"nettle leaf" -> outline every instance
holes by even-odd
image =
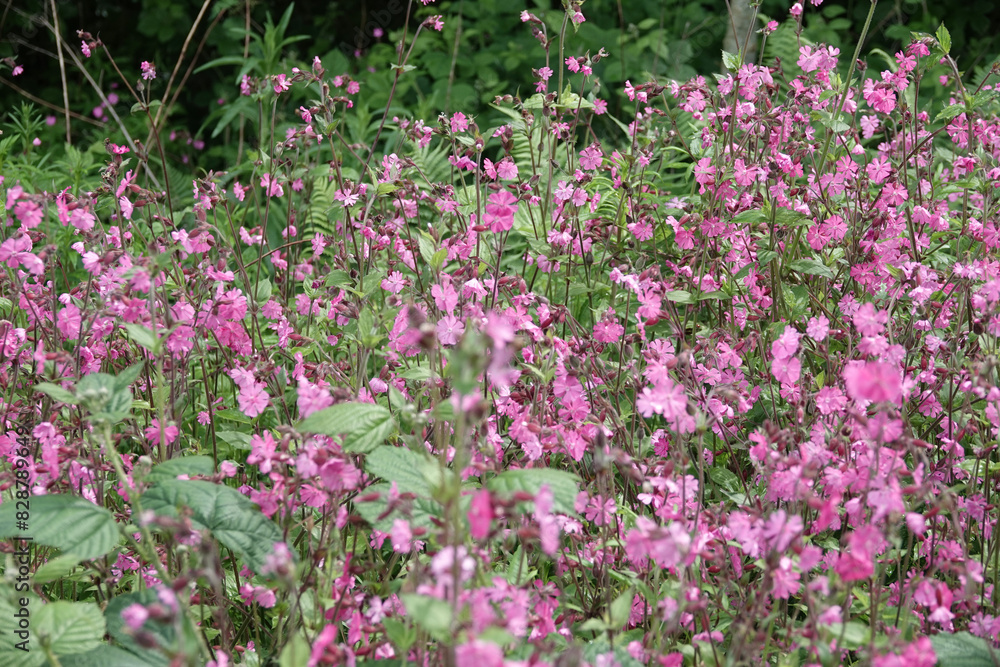
[[[176,518],[181,508],[190,508],[192,524],[195,528],[209,530],[219,542],[245,560],[250,569],[258,572],[264,564],[266,558],[272,553],[274,544],[282,539],[280,531],[275,523],[266,517],[254,503],[234,489],[224,485],[198,480],[165,480],[155,483],[142,497],[143,506],[161,516]]]
[[[119,542],[119,530],[113,514],[108,510],[80,497],[56,494],[29,497],[30,515],[28,532],[24,532],[17,527],[16,515],[18,510],[14,501],[8,501],[0,505],[0,537],[11,538],[26,534],[31,535],[34,542],[59,549],[63,552],[87,560],[100,557],[112,551]]]
[[[140,655],[115,646],[102,645],[94,649],[83,653],[60,657],[60,667],[156,667],[167,664],[165,660],[160,662],[154,661],[156,655],[150,652],[145,652]]]
[[[96,603],[56,601],[40,606],[33,615],[34,630],[42,645],[47,645],[52,653],[58,656],[67,656],[92,650],[101,645],[105,632],[105,619]]]
[[[420,497],[429,497],[432,493],[432,488],[424,471],[431,463],[424,457],[411,450],[405,448],[389,446],[376,447],[366,458],[365,468],[369,473],[382,479],[389,483],[396,482],[398,490],[402,493],[412,493]]]
[[[982,638],[976,637],[967,632],[959,633],[941,633],[930,637],[931,642],[938,660],[937,665],[941,667],[994,667],[1000,659],[1000,654],[991,648],[989,644]]]
[[[334,405],[312,414],[300,423],[298,430],[304,432],[333,436],[346,436],[343,445],[344,450],[349,452],[368,453],[384,443],[396,430],[395,424],[390,411],[379,405],[355,402]]]
[[[0,656],[4,667],[40,667],[49,663],[44,654],[39,648],[36,626],[35,615],[41,607],[41,599],[29,593],[16,594],[11,585],[4,585],[4,595],[0,596]],[[14,614],[21,613],[17,597],[28,597],[29,624],[27,628],[19,628],[20,619]],[[28,652],[17,648],[23,641],[27,641]],[[28,634],[26,640],[14,633],[25,630]],[[14,601],[6,600],[6,595],[12,596]]]
[[[534,468],[530,469],[517,469],[505,471],[489,481],[486,486],[493,492],[510,496],[519,491],[536,495],[543,485],[548,485],[553,494],[554,508],[559,514],[576,515],[574,505],[579,489],[579,478],[570,472],[548,468]]]

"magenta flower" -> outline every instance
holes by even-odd
[[[156,73],[154,64],[144,60],[141,64],[141,75],[144,80],[151,80],[156,78]]]
[[[511,229],[513,225],[514,216],[518,209],[517,198],[507,190],[502,190],[488,196],[489,203],[485,206],[484,223],[488,225],[493,233],[497,233]]]
[[[854,361],[849,363],[843,372],[844,381],[849,395],[855,400],[867,400],[875,402],[887,402],[898,403],[902,396],[902,376],[899,370],[892,365],[882,362],[866,362]]]

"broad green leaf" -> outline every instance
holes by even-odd
[[[43,605],[38,597],[28,594],[27,619],[28,628],[21,628],[19,624],[21,619],[14,615],[23,613],[17,599],[25,593],[18,594],[14,592],[12,586],[6,585],[4,593],[14,596],[13,602],[0,595],[0,663],[5,667],[39,667],[48,664],[44,654],[41,650],[35,630],[37,624],[35,616]],[[19,636],[14,632],[27,632],[27,637]],[[26,647],[27,651],[20,650],[19,646]]]
[[[279,662],[279,667],[306,667],[309,663],[311,652],[311,648],[309,642],[300,634],[296,634],[292,638],[285,646],[280,655]]]
[[[187,456],[176,458],[160,463],[153,467],[145,481],[153,482],[176,479],[181,475],[191,476],[196,475],[210,475],[214,473],[214,463],[212,457],[199,455],[197,456]]]
[[[88,652],[59,657],[61,667],[158,667],[166,661],[156,661],[156,655],[145,650],[142,654],[134,653],[118,647],[109,645],[102,645]]]
[[[666,293],[666,298],[670,301],[685,304],[689,304],[694,303],[693,295],[689,292],[684,290],[672,290]]]
[[[257,283],[254,294],[254,302],[259,305],[266,303],[271,298],[272,292],[272,285],[269,279],[263,278]]]
[[[367,455],[365,463],[365,468],[369,473],[378,477],[389,483],[396,482],[398,490],[402,493],[413,493],[419,497],[430,497],[433,489],[423,471],[429,462],[426,458],[406,448],[387,446],[382,446],[376,448]]]
[[[154,354],[158,354],[161,345],[161,341],[150,328],[142,325],[131,323],[125,323],[124,327],[128,332],[130,339],[142,347],[148,350]]]
[[[949,54],[951,47],[951,38],[950,33],[944,24],[942,23],[936,31],[935,36],[942,50],[945,54]]]
[[[192,512],[191,517],[193,528],[210,530],[216,539],[246,561],[249,568],[259,572],[266,559],[273,551],[274,544],[282,539],[280,531],[275,523],[266,517],[254,503],[234,489],[227,486],[199,480],[165,480],[155,483],[142,497],[143,507],[161,516],[177,517],[181,508],[188,507]]]
[[[577,476],[567,471],[545,468],[507,470],[488,482],[487,486],[492,492],[511,495],[520,490],[536,496],[543,485],[548,485],[553,494],[554,508],[556,512],[569,515],[575,515],[574,503],[579,490],[579,480]]]
[[[35,385],[35,390],[51,397],[55,401],[71,405],[75,405],[77,400],[73,393],[55,384],[44,382]]]
[[[791,270],[810,275],[817,275],[832,279],[834,275],[833,271],[823,263],[813,258],[804,258],[795,261],[788,265]]]
[[[413,619],[415,623],[425,630],[435,638],[444,639],[450,637],[450,633],[452,618],[452,608],[450,604],[443,600],[429,596],[412,593],[404,593],[399,595],[406,609],[407,616]]]
[[[158,602],[157,594],[152,588],[117,596],[109,601],[104,613],[108,635],[121,647],[127,651],[138,656],[134,663],[138,667],[148,664],[154,667],[167,667],[171,660],[164,654],[181,652],[191,655],[197,655],[198,643],[194,628],[189,618],[183,621],[181,639],[178,638],[177,629],[174,624],[161,623],[150,619],[145,622],[141,630],[153,638],[157,648],[152,650],[144,648],[135,640],[133,631],[126,627],[121,615],[122,611],[131,604],[139,604],[146,606]]]
[[[734,73],[738,71],[742,63],[742,59],[739,54],[735,54],[722,50],[722,61],[727,70]]]
[[[930,637],[938,662],[938,667],[994,667],[1000,659],[1000,652],[993,650],[984,639],[974,636],[967,632],[958,633],[941,633]]]
[[[343,446],[345,451],[364,453],[370,452],[380,445],[384,444],[385,440],[395,432],[395,426],[391,413],[385,408],[378,405],[358,402],[351,402],[334,405],[314,413],[301,422],[298,429],[303,432],[335,436],[346,435]]]
[[[611,603],[609,613],[611,627],[615,630],[620,630],[628,620],[631,610],[634,597],[634,589],[630,589],[621,594]]]
[[[36,584],[44,584],[64,578],[78,566],[82,559],[78,556],[74,554],[64,554],[51,559],[37,568],[31,580]]]
[[[60,600],[43,605],[35,612],[33,619],[34,630],[42,645],[47,645],[54,654],[60,656],[87,652],[100,646],[105,632],[105,619],[96,603],[64,601]]]
[[[30,535],[34,542],[59,549],[64,553],[75,555],[82,559],[87,560],[102,556],[113,550],[119,541],[119,531],[113,514],[108,510],[80,497],[56,494],[29,497],[30,513],[27,531],[19,529],[16,515],[18,510],[14,501],[7,501],[0,505],[0,538],[9,538]]]
[[[938,113],[934,120],[934,123],[945,120],[949,120],[965,112],[966,108],[964,104],[959,103],[947,106],[942,111]]]
[[[130,413],[133,398],[129,386],[122,387],[116,377],[105,373],[94,373],[84,376],[77,385],[76,394],[78,402],[89,410],[91,420],[116,423],[128,417]]]

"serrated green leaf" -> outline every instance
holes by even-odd
[[[154,484],[142,497],[143,507],[161,516],[178,518],[180,509],[191,508],[191,519],[193,528],[210,530],[217,540],[245,560],[249,568],[259,572],[266,559],[273,551],[274,544],[282,540],[281,532],[273,521],[267,518],[254,503],[234,489],[227,486],[200,480],[162,480]]]
[[[952,45],[950,33],[944,24],[942,23],[934,34],[944,54],[949,54]]]
[[[61,667],[158,667],[166,663],[155,661],[156,655],[145,650],[142,654],[134,653],[115,646],[107,645],[102,645],[88,652],[59,657]]]
[[[343,447],[345,451],[364,453],[370,452],[381,444],[395,432],[395,424],[391,414],[387,409],[378,405],[358,402],[351,402],[334,405],[312,414],[300,423],[298,429],[303,432],[334,436],[345,436]]]
[[[89,651],[100,646],[105,632],[105,620],[97,603],[73,602],[60,600],[43,605],[33,614],[34,629],[41,645],[46,646],[57,656],[70,655]]]
[[[1000,652],[993,650],[985,640],[974,636],[967,632],[958,633],[941,633],[930,637],[938,662],[938,667],[994,667],[1000,659]]]
[[[368,472],[390,483],[395,481],[399,491],[412,493],[420,497],[429,497],[432,492],[432,487],[423,471],[428,462],[427,458],[411,450],[405,448],[389,446],[381,446],[376,448],[366,457],[365,468]]]
[[[119,542],[119,530],[113,514],[108,510],[80,497],[60,494],[51,494],[30,497],[30,516],[27,533],[17,528],[16,503],[8,501],[0,505],[0,538],[14,538],[24,534],[31,535],[34,542],[56,548],[67,554],[73,554],[85,560],[97,558],[111,552]]]
[[[939,112],[935,118],[934,123],[945,120],[949,120],[965,112],[966,108],[964,104],[953,104],[946,107],[940,112]]]

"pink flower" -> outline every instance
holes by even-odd
[[[90,48],[86,41],[81,42],[81,51],[87,58],[91,57],[92,53]]]
[[[23,66],[19,65],[17,65],[13,67],[12,72],[12,76],[18,76],[23,73]]]
[[[458,342],[465,330],[465,324],[453,315],[446,315],[437,323],[437,336],[442,345],[453,345]]]
[[[892,365],[882,362],[871,362],[851,361],[843,371],[843,376],[848,393],[854,400],[868,400],[874,402],[884,402],[899,403],[902,396],[902,377],[900,371]]]
[[[514,216],[518,208],[517,198],[507,190],[502,190],[490,195],[488,199],[489,203],[485,206],[484,223],[490,226],[492,232],[497,233],[511,229],[514,221]]]
[[[277,178],[272,178],[270,174],[266,173],[261,177],[260,183],[261,187],[265,188],[268,196],[273,197],[281,197],[284,193],[283,189]]]
[[[148,610],[142,604],[134,603],[122,610],[121,615],[124,622],[127,627],[134,631],[140,630],[149,616]]]
[[[141,64],[141,75],[144,80],[150,80],[155,79],[156,75],[154,64],[144,60]]]
[[[161,429],[159,420],[155,418],[151,420],[151,425],[145,429],[144,433],[147,440],[152,443],[159,443],[161,440]],[[179,428],[175,425],[171,423],[162,431],[162,437],[164,442],[169,445],[176,441],[179,435]]]
[[[247,416],[253,418],[261,414],[266,408],[269,401],[269,397],[263,384],[257,381],[244,384],[241,388],[237,398],[240,410]]]
[[[473,539],[480,540],[488,536],[491,526],[493,518],[493,511],[490,494],[487,489],[482,489],[476,493],[471,502],[468,517],[470,525],[470,534]]]

